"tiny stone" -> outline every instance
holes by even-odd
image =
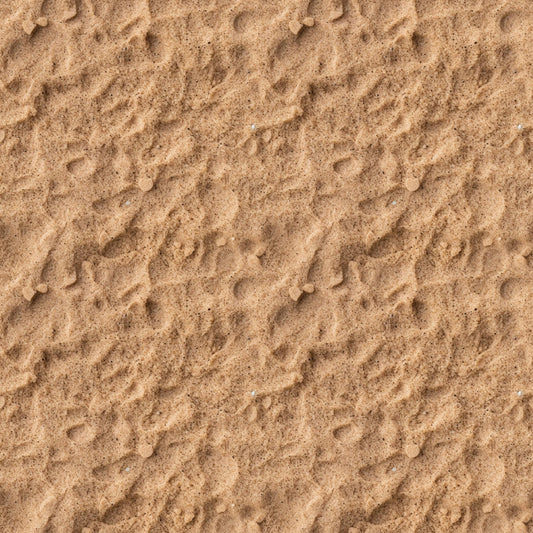
[[[392,205],[394,206],[398,203],[396,201],[392,201]]]
[[[251,396],[255,398],[257,394],[258,393],[254,390],[251,391]]]
[[[310,27],[314,26],[314,19],[311,17],[305,17],[302,22],[304,26]]]
[[[130,205],[130,201],[129,200],[125,202],[125,205],[128,206]]]
[[[36,23],[38,26],[45,27],[48,25],[48,21],[46,17],[41,17],[36,20]]]
[[[45,293],[48,291],[48,287],[47,284],[43,283],[42,283],[38,285],[37,284],[36,291],[40,293]]]
[[[302,292],[299,288],[294,286],[289,289],[289,295],[292,300],[296,302],[297,302],[300,297],[302,293]]]
[[[298,35],[302,27],[302,24],[299,22],[295,20],[294,20],[289,23],[289,29],[294,35]]]
[[[152,189],[153,185],[153,181],[149,178],[142,178],[139,182],[139,187],[141,191],[146,192],[150,191]]]
[[[31,35],[36,26],[35,25],[32,21],[28,20],[27,20],[22,23],[22,27],[25,33],[29,35]]]
[[[420,448],[416,445],[412,444],[408,445],[407,444],[405,451],[406,455],[410,458],[414,458],[418,456],[420,452]]]
[[[522,124],[518,124],[517,129],[520,131],[524,130],[523,129],[523,125]]]
[[[125,470],[126,472],[130,472],[131,468],[130,467],[126,467]]]
[[[252,131],[255,131],[257,128],[256,124],[252,124],[251,127]]]
[[[313,293],[315,289],[313,284],[311,283],[306,283],[302,288],[304,293]]]
[[[523,393],[520,389],[517,393],[517,394],[520,398],[523,394]]]
[[[247,258],[247,262],[249,266],[255,268],[261,266],[260,260],[259,259],[256,255],[252,254],[250,254]]]
[[[34,295],[35,295],[35,291],[30,287],[25,287],[24,289],[23,287],[22,293],[23,297],[28,301],[31,301]]]
[[[415,178],[408,178],[405,182],[405,187],[408,191],[413,192],[415,191],[419,188],[420,184],[419,180]]]
[[[262,244],[256,248],[255,252],[254,252],[257,257],[260,257],[264,255],[266,251],[266,246]]]
[[[392,469],[392,472],[396,472],[397,470],[396,466],[395,468],[394,466]]]
[[[147,444],[142,444],[144,445],[139,446],[138,452],[141,457],[145,458],[149,458],[153,453],[153,448],[151,445]]]

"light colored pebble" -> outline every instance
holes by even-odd
[[[45,17],[39,17],[36,21],[36,23],[38,26],[45,27],[48,25],[48,19]]]
[[[314,22],[314,18],[310,17],[305,17],[302,22],[304,26],[310,27],[314,26],[315,20]]]
[[[31,301],[35,294],[35,293],[34,289],[28,286],[22,289],[22,294],[24,298],[28,301]]]
[[[40,293],[47,293],[48,289],[48,288],[47,284],[43,283],[42,283],[38,285],[37,284],[36,291]]]
[[[294,35],[298,35],[302,27],[302,25],[299,21],[295,20],[294,20],[289,23],[289,29]]]
[[[139,455],[144,458],[148,458],[153,455],[153,451],[154,451],[152,446],[148,444],[143,444],[139,446],[138,451]]]
[[[313,293],[315,289],[314,285],[311,283],[306,283],[302,288],[303,292],[308,293]]]
[[[261,264],[260,260],[256,255],[252,254],[249,254],[247,258],[247,262],[250,267],[256,268],[261,266]]]
[[[520,391],[517,391],[517,394],[520,398],[523,394],[523,391],[522,390],[518,390]]]
[[[252,124],[251,126],[251,130],[254,131],[257,129],[257,125],[256,124]]]
[[[28,35],[31,35],[34,30],[36,26],[33,22],[29,20],[25,20],[22,24],[23,31]]]
[[[523,129],[523,125],[522,124],[518,124],[517,129],[520,131],[524,130]]]
[[[288,292],[290,297],[293,301],[297,302],[300,297],[302,293],[301,289],[295,286],[294,286],[290,288]]]
[[[408,191],[412,192],[416,191],[420,187],[420,183],[418,179],[414,178],[408,178],[405,182],[405,187]]]
[[[257,394],[258,393],[254,390],[251,391],[251,396],[255,398]]]
[[[405,451],[406,455],[410,458],[414,458],[418,456],[420,452],[420,448],[416,445],[414,444],[410,444],[406,446]]]
[[[396,466],[395,468],[394,466],[392,469],[392,472],[396,472],[397,470]]]
[[[149,178],[143,178],[139,181],[138,185],[140,190],[144,192],[146,192],[150,191],[153,187],[153,181]]]

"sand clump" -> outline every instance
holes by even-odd
[[[531,43],[533,12],[528,2],[434,0],[184,2],[175,0],[2,0],[0,12],[0,532],[277,533],[294,532],[389,533],[533,531],[532,425],[533,267]]]

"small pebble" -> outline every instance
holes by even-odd
[[[31,301],[35,294],[35,292],[33,288],[29,287],[24,287],[22,290],[22,294],[24,298],[28,301]]]
[[[302,22],[304,26],[310,27],[314,26],[314,22],[315,22],[313,18],[311,17],[305,17]]]
[[[48,289],[48,288],[47,284],[43,283],[42,283],[38,285],[37,284],[36,291],[40,293],[47,293]]]
[[[257,394],[258,393],[254,390],[251,391],[251,396],[255,398]]]
[[[45,27],[48,25],[48,19],[45,17],[39,17],[36,21],[36,23],[38,26]]]
[[[415,191],[419,188],[420,184],[419,180],[415,178],[408,178],[405,182],[405,187],[408,191],[413,192]]]
[[[522,124],[518,124],[517,129],[520,131],[524,130],[523,129],[523,125]]]
[[[138,185],[141,191],[146,192],[150,191],[152,189],[153,185],[153,181],[149,178],[143,178],[139,181]]]
[[[128,206],[130,205],[130,201],[129,200],[125,202],[125,205]]]
[[[130,467],[126,467],[125,470],[126,472],[130,472],[131,468]]]
[[[306,283],[302,288],[303,292],[308,293],[313,293],[315,289],[314,285],[311,283]]]
[[[302,293],[302,292],[298,287],[294,286],[289,289],[289,295],[292,300],[296,302],[297,302],[300,297]]]
[[[139,447],[138,452],[140,456],[144,458],[148,458],[153,455],[153,451],[154,451],[152,446],[148,444],[144,444],[140,446]]]
[[[256,255],[252,254],[249,254],[247,258],[247,262],[250,267],[256,268],[261,266],[261,264],[260,260]]]
[[[296,20],[294,20],[289,23],[289,29],[294,35],[298,35],[302,27],[302,24]]]
[[[255,131],[257,128],[256,124],[252,124],[251,127],[252,131]]]
[[[32,21],[28,20],[27,20],[22,23],[22,27],[24,31],[27,35],[31,35],[34,30],[36,26]]]
[[[396,466],[395,468],[394,466],[392,469],[392,472],[396,472],[397,470]]]
[[[409,444],[411,445],[407,445],[405,451],[406,455],[410,458],[414,458],[418,456],[420,452],[420,448],[417,445],[413,444]]]
[[[517,394],[520,398],[523,394],[523,393],[520,389],[517,393]]]

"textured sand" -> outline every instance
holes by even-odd
[[[528,1],[424,0],[127,0],[1,0],[0,19],[0,533],[194,533],[533,532],[533,317],[532,56],[533,5]]]

